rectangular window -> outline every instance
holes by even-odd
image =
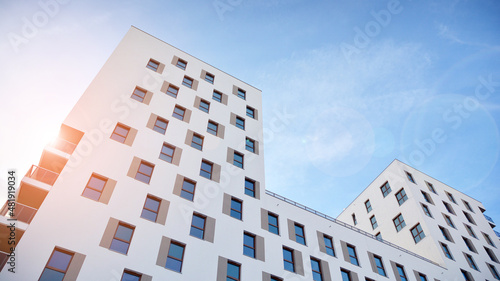
[[[251,107],[247,106],[246,109],[246,115],[251,118],[255,119],[255,109]]]
[[[415,183],[415,181],[411,173],[410,173],[406,171],[405,172],[409,181],[413,183]]]
[[[397,199],[398,203],[400,206],[408,199],[404,189],[402,189],[395,194],[395,195]]]
[[[125,254],[127,254],[131,241],[133,234],[135,228],[133,226],[125,224],[120,222],[113,237],[111,244],[109,249]]]
[[[452,242],[453,242],[453,241],[450,234],[448,230],[441,226],[438,226],[445,240]]]
[[[55,281],[53,280],[61,281],[64,279],[65,275],[70,264],[74,254],[72,253],[55,248],[52,253],[40,277],[39,281]]]
[[[468,213],[464,211],[463,212],[464,216],[465,216],[469,223],[476,225],[476,224],[472,216]]]
[[[494,262],[499,263],[499,261],[496,256],[492,250],[486,247],[484,247],[484,248],[488,255],[490,259]]]
[[[385,198],[389,193],[390,195],[391,190],[390,186],[388,182],[385,182],[380,188],[383,195]]]
[[[242,201],[235,198],[231,198],[231,203],[230,216],[237,219],[241,220],[242,218]]]
[[[279,235],[279,229],[278,216],[274,214],[270,213],[268,213],[268,231],[275,234]]]
[[[235,151],[234,153],[233,160],[233,165],[237,166],[238,167],[243,169],[244,165],[244,155],[240,153]]]
[[[205,76],[205,81],[210,82],[208,83],[214,84],[214,75],[209,73],[206,73]]]
[[[371,223],[372,229],[376,229],[378,226],[377,219],[376,221],[375,215],[374,215],[370,217],[370,221]]]
[[[184,77],[182,83],[182,85],[187,86],[185,87],[192,88],[193,86],[193,79],[189,77],[185,76]]]
[[[408,281],[404,268],[402,265],[396,264],[397,271],[401,281]]]
[[[246,92],[243,90],[239,88],[238,88],[237,92],[237,96],[245,100],[246,100]]]
[[[378,232],[375,236],[377,240],[382,240],[382,236],[381,232]]]
[[[479,270],[472,256],[468,254],[464,253],[466,259],[470,267],[474,269],[475,270]]]
[[[222,103],[222,98],[223,94],[215,90],[213,92],[212,99],[218,102]]]
[[[256,257],[255,253],[256,249],[255,242],[255,235],[246,232],[244,233],[243,250],[243,254],[250,257],[254,258]]]
[[[244,119],[240,117],[236,117],[236,127],[241,128],[239,129],[245,130],[245,119]]]
[[[311,257],[311,263],[313,279],[315,281],[322,281],[323,279],[321,265],[320,261]]]
[[[474,281],[473,277],[472,276],[470,273],[462,269],[460,269],[465,281]]]
[[[437,193],[434,187],[431,183],[427,182],[426,183],[430,191],[436,194],[437,194]]]
[[[146,67],[156,72],[158,70],[159,64],[158,62],[151,59],[150,59]]]
[[[301,244],[306,245],[306,242],[304,230],[304,226],[297,223],[294,224],[295,234],[295,241]]]
[[[170,245],[166,262],[165,267],[172,270],[177,272],[181,272],[182,268],[183,258],[185,247],[186,246],[182,244],[177,242],[171,242]]]
[[[411,231],[413,238],[415,242],[416,243],[420,242],[424,237],[425,239],[425,235],[420,224],[418,224],[412,228]]]
[[[218,124],[212,121],[208,121],[207,130],[207,132],[213,135],[217,136],[218,130]]]
[[[175,147],[171,145],[167,144],[164,143],[161,150],[159,158],[170,163],[172,163],[175,150]]]
[[[139,274],[128,270],[124,270],[120,281],[140,281],[142,276],[142,275]]]
[[[471,240],[467,238],[462,236],[463,239],[469,251],[476,253],[477,253],[477,251]]]
[[[485,233],[482,233],[487,243],[491,246],[496,247],[494,243],[489,235]]]
[[[199,150],[202,150],[203,146],[203,140],[204,140],[203,136],[202,136],[198,134],[194,133],[192,139],[191,143],[191,147],[195,148]]]
[[[106,184],[107,180],[103,178],[93,174],[90,179],[85,188],[82,194],[82,196],[83,196],[96,201],[99,201],[100,198],[103,190]]]
[[[477,239],[477,237],[471,226],[464,224],[465,227],[470,236],[471,236]]]
[[[181,59],[178,59],[176,65],[178,67],[182,69],[183,70],[185,70],[187,65],[187,62]]]
[[[423,204],[421,204],[422,206],[422,208],[425,214],[430,217],[432,218],[433,217],[431,212],[427,205]]]
[[[166,94],[172,97],[177,98],[178,92],[179,92],[179,88],[175,86],[171,85],[169,85],[167,90]]]
[[[422,194],[424,199],[427,203],[434,204],[429,194],[423,191],[421,191]]]
[[[428,281],[426,275],[422,274],[423,273],[418,273],[419,281]]]
[[[353,224],[356,225],[357,225],[357,219],[355,214],[353,212],[352,216]]]
[[[448,198],[451,202],[456,204],[456,202],[453,195],[451,193],[447,192],[445,192]]]
[[[168,122],[168,121],[162,118],[158,117],[155,122],[153,129],[153,130],[162,134],[165,134],[167,128]]]
[[[130,128],[120,124],[117,124],[110,138],[121,143],[125,143],[125,141],[129,132]]]
[[[394,224],[397,231],[398,232],[406,226],[404,219],[402,215],[403,214],[399,214],[395,219],[393,219]]]
[[[135,176],[135,180],[136,179],[142,182],[149,184],[152,174],[154,167],[153,165],[142,160]]]
[[[368,200],[366,201],[365,202],[365,207],[367,211],[367,213],[371,212],[372,208],[371,204],[369,200]]]
[[[492,275],[495,279],[500,280],[500,276],[496,268],[492,265],[487,263],[487,265]]]
[[[295,267],[293,253],[293,251],[294,250],[283,247],[283,255],[284,265],[284,269],[291,272],[295,272]]]
[[[443,203],[445,207],[450,214],[454,214],[455,216],[455,213],[451,205],[450,204],[443,201]]]
[[[386,275],[385,269],[383,265],[382,258],[379,256],[374,255],[374,259],[375,263],[378,273],[379,274],[383,276],[387,276]]]
[[[158,199],[148,195],[146,198],[146,200],[141,213],[141,217],[145,219],[149,220],[153,222],[156,222],[158,214],[161,201],[161,200]]]
[[[228,261],[227,266],[226,281],[233,281],[231,280],[239,281],[240,279],[240,264],[230,261]]]
[[[456,228],[451,218],[447,215],[443,214],[444,217],[447,224],[451,227]]]
[[[282,281],[284,280],[280,278],[275,276],[271,276],[270,279],[270,281]]]
[[[446,257],[452,260],[454,260],[453,256],[452,256],[451,252],[446,244],[442,243],[440,243],[442,249],[444,254],[445,254]]]
[[[349,258],[351,263],[355,265],[359,266],[359,264],[356,251],[354,246],[348,244],[347,247]]]
[[[468,202],[464,200],[462,200],[464,204],[464,205],[466,208],[468,210],[474,213],[473,209],[472,208]]]
[[[206,217],[199,214],[193,213],[192,222],[191,224],[190,235],[197,238],[204,239],[205,228],[206,222]]]
[[[323,235],[323,239],[325,244],[326,253],[331,256],[335,256],[334,248],[333,246],[333,242],[332,238],[326,235]]]
[[[194,198],[195,188],[196,183],[192,181],[185,179],[184,178],[180,195],[181,197],[191,201],[193,201]]]
[[[208,101],[201,99],[200,102],[199,109],[204,112],[209,113],[210,103]]]
[[[207,161],[203,160],[202,161],[200,169],[200,176],[204,177],[208,179],[212,179],[212,176],[213,164]]]
[[[251,197],[255,197],[255,181],[252,180],[248,178],[245,178],[245,191],[244,189],[245,194],[251,196]]]
[[[174,109],[173,114],[172,116],[182,121],[183,119],[184,121],[185,110],[186,109],[176,105]]]
[[[146,91],[142,89],[138,88],[135,88],[131,97],[131,98],[136,100],[142,103],[143,102],[145,97],[146,97]]]
[[[255,141],[247,137],[245,142],[246,144],[245,146],[246,150],[251,151],[249,152],[255,153]]]
[[[350,275],[350,271],[343,269],[341,269],[341,273],[342,281],[350,281],[352,280]]]

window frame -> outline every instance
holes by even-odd
[[[190,201],[194,201],[194,197],[196,189],[196,182],[186,178],[184,178],[182,184],[180,193],[180,197]],[[191,191],[184,188],[184,187],[186,183],[191,185],[193,186],[193,190],[191,193]],[[186,197],[184,196],[188,196],[188,198]]]
[[[216,76],[210,73],[206,72],[205,75],[204,80],[212,84],[214,84],[215,77]],[[208,78],[209,77],[211,78]]]
[[[230,260],[227,261],[226,279],[237,281],[239,281],[241,277],[241,264],[235,262]],[[228,275],[229,273],[229,265],[236,266],[234,267],[238,268],[238,276],[237,278]]]
[[[373,230],[377,228],[378,226],[378,225],[375,215],[372,215],[370,218],[371,225]]]
[[[386,181],[380,188],[381,191],[384,198],[392,192],[390,185],[388,181]]]
[[[203,151],[204,138],[205,137],[197,133],[193,133],[190,146],[201,151]]]
[[[256,198],[256,181],[249,178],[245,177],[244,186],[244,193],[249,196],[251,197]],[[247,183],[250,184],[251,184],[251,188],[249,187],[247,187]]]
[[[407,171],[405,171],[406,175],[408,180],[413,183],[416,184],[415,180],[412,174]]]
[[[230,206],[230,216],[236,219],[241,220],[242,220],[243,206],[243,201],[235,197],[231,197]],[[239,204],[239,210],[234,208],[233,207],[233,202],[235,202],[235,204]]]
[[[350,244],[346,244],[347,249],[348,253],[349,260],[351,264],[358,266],[359,266],[359,261],[357,256],[356,247]],[[352,254],[351,252],[352,250]]]
[[[112,139],[120,143],[125,143],[128,136],[130,132],[131,127],[124,125],[120,123],[117,123],[110,137]],[[126,134],[124,135],[118,132],[116,132],[117,128],[119,128],[123,130],[126,130]],[[121,139],[122,137],[123,139],[123,141],[116,139],[117,137]]]
[[[200,176],[201,176],[210,180],[212,180],[213,176],[214,164],[204,159],[202,159],[200,169]],[[207,170],[206,168],[207,166],[210,167],[210,170]],[[205,164],[205,169],[204,167]]]
[[[245,148],[246,150],[251,152],[253,153],[257,152],[255,151],[256,149],[256,144],[255,140],[252,139],[248,137],[246,137],[245,146]]]
[[[155,166],[154,164],[141,160],[140,164],[134,177],[134,179],[135,179],[144,183],[149,184],[151,180],[152,176]],[[146,166],[152,169],[149,175],[141,171],[141,167],[143,166]],[[136,177],[139,175],[143,176],[148,179],[147,182],[146,182],[139,178]]]
[[[186,70],[188,62],[182,59],[178,58],[176,64],[177,67],[183,70]]]
[[[50,281],[50,279],[42,279],[44,273],[47,269],[49,270],[58,272],[63,274],[63,280],[66,276],[66,272],[67,273],[75,254],[66,250],[60,249],[62,248],[55,247],[52,252],[38,280],[41,281]],[[64,270],[49,265],[56,251],[65,255],[67,255],[71,256],[66,266],[66,269]]]
[[[222,103],[223,99],[223,93],[220,92],[216,90],[214,90],[212,95],[212,99],[220,103]]]
[[[408,199],[407,195],[404,189],[405,188],[401,188],[395,195],[396,198],[399,205],[400,206],[405,203]]]
[[[425,181],[427,186],[429,190],[435,194],[437,194],[437,193],[433,185],[434,184],[428,183],[430,182]]]
[[[173,271],[181,273],[182,271],[183,261],[184,263],[185,247],[186,245],[180,242],[172,240],[170,243],[165,264],[165,268],[166,268]],[[182,255],[180,259],[178,257],[172,256],[171,255],[172,245],[178,246],[178,247],[182,248]],[[167,265],[169,261],[169,259],[172,260],[179,262],[180,262],[180,267],[178,271],[175,268],[169,267]]]
[[[162,148],[160,152],[159,159],[160,159],[169,163],[173,163],[176,147],[172,145],[165,143],[163,143]],[[171,155],[166,153],[164,153],[164,148],[171,150]]]
[[[400,265],[401,264],[396,264],[396,270],[399,276],[400,280],[401,281],[408,281],[408,278],[404,269],[404,266]]]
[[[217,136],[219,128],[219,124],[213,121],[209,120],[207,124],[207,132],[215,136]],[[211,126],[209,125],[215,126],[215,129],[211,128]]]
[[[186,86],[188,88],[193,89],[194,81],[194,79],[188,76],[184,76],[182,81],[182,85]]]
[[[233,158],[233,165],[242,169],[244,169],[244,154],[240,153],[241,152],[234,151]],[[237,158],[237,157],[241,158],[241,161],[238,159]]]
[[[385,268],[383,264],[382,257],[381,257],[377,255],[373,255],[375,266],[379,275],[384,276],[386,277],[387,275]]]
[[[295,265],[294,250],[290,248],[286,247],[283,247],[283,254],[284,270],[291,272],[296,272]],[[287,260],[287,259],[285,256],[285,252],[289,253],[291,258],[291,260]],[[291,266],[291,270],[287,269],[287,264]]]
[[[179,91],[179,87],[175,86],[171,84],[170,83],[167,89],[166,94],[174,98],[177,98]]]
[[[268,231],[277,235],[280,235],[279,226],[279,216],[276,214],[269,212],[268,213]],[[272,224],[271,221],[270,219],[269,221],[269,217],[275,218],[276,220],[276,225]],[[276,229],[276,232],[275,232],[270,229]]]
[[[414,227],[410,229],[410,231],[416,244],[418,243],[426,237],[426,236],[420,223],[419,223],[414,226]],[[413,231],[415,230],[416,232]]]
[[[240,129],[245,130],[245,119],[241,117],[237,116],[236,117],[235,122],[235,126]]]
[[[247,106],[246,107],[246,116],[247,116],[253,119],[257,119],[255,117],[255,109],[253,107]]]
[[[139,102],[143,103],[145,98],[146,98],[147,92],[148,91],[138,87],[136,87],[133,92],[131,96],[131,98]],[[144,95],[141,95],[137,94],[136,92],[139,92]]]
[[[207,101],[203,99],[200,99],[200,103],[198,108],[202,111],[206,113],[209,113],[210,107],[210,102]]]
[[[448,244],[442,243],[440,241],[441,248],[446,258],[453,260],[454,260],[453,254],[452,254],[447,245]]]
[[[207,221],[207,217],[201,214],[194,212],[193,212],[190,230],[190,234],[188,235],[204,240],[205,238],[205,234]],[[201,228],[198,226],[194,224],[195,218],[196,217],[203,220],[203,228]],[[201,231],[201,237],[197,236],[198,235],[193,234],[193,228],[197,230]]]
[[[331,256],[335,257],[335,251],[333,242],[333,238],[332,237],[325,234],[323,234],[323,239],[325,246],[325,250],[326,254]],[[327,240],[330,244],[330,245],[327,244]]]
[[[165,119],[158,116],[156,119],[152,129],[157,132],[162,134],[165,135],[166,131],[166,130],[168,127],[168,120]],[[165,128],[162,127],[158,125],[158,121],[159,122],[165,123]]]
[[[311,265],[313,280],[316,281],[323,281],[323,274],[322,270],[321,261],[320,260],[313,257],[310,257]],[[317,266],[317,269],[314,268]]]
[[[404,218],[402,214],[403,213],[399,213],[393,220],[393,222],[397,232],[401,231],[405,226],[406,228],[406,222],[405,224]]]
[[[147,62],[149,63],[145,66],[149,69],[155,72],[158,72],[158,67],[159,69],[160,63],[158,61],[151,59]],[[156,66],[152,65],[151,64],[151,63],[156,64]]]
[[[161,204],[161,199],[155,197],[148,194],[146,197],[140,217],[145,219],[156,223],[158,219],[159,212]],[[156,201],[158,205],[156,211],[147,207],[146,207],[148,200],[148,199],[152,201]],[[144,216],[143,217],[144,210],[155,214],[155,219],[153,220],[150,219]]]
[[[371,212],[373,208],[372,208],[370,200],[368,200],[370,199],[366,200],[364,204],[365,204],[365,207],[367,211],[367,213],[370,213]]]
[[[134,276],[139,278],[138,280],[140,281],[142,277],[142,274],[137,273],[129,270],[125,269],[122,274],[122,276],[120,280],[120,281],[124,281],[125,274],[129,275],[130,276]]]
[[[113,237],[109,246],[109,249],[118,253],[120,253],[126,255],[127,255],[130,248],[130,245],[135,231],[135,227],[131,225],[120,221],[121,222],[118,222],[117,226],[113,235]],[[130,240],[128,241],[125,240],[118,237],[116,237],[116,235],[120,226],[121,226],[125,228],[133,230],[130,236]],[[128,244],[127,248],[125,253],[124,253],[120,251],[115,248],[112,249],[113,243],[114,240]]]
[[[93,173],[90,178],[85,187],[83,193],[82,191],[82,196],[89,199],[99,202],[100,199],[108,181],[108,179],[99,175]],[[94,179],[94,178],[98,180],[103,182],[102,189],[100,190],[88,185],[92,182],[92,179]],[[85,195],[87,189],[88,189],[92,192],[97,192],[99,193],[99,197],[96,199],[90,197]]]
[[[186,108],[182,107],[178,105],[177,104],[174,108],[172,115],[173,117],[182,121],[184,121],[184,120],[186,113]],[[182,111],[182,114],[179,113],[179,111]]]
[[[253,234],[245,231],[244,233],[243,240],[243,255],[253,258],[256,258],[256,250],[257,252],[256,245],[256,236]],[[247,244],[247,238],[252,240],[251,244]],[[247,251],[244,250],[247,249]]]
[[[295,240],[297,243],[304,245],[308,245],[306,243],[305,229],[304,225],[294,222],[294,226]],[[300,233],[297,232],[298,229]]]
[[[237,88],[237,96],[242,99],[245,100],[246,100],[246,91],[240,88]]]
[[[424,214],[431,218],[433,218],[433,216],[428,206],[422,203],[421,204],[422,208],[424,212]]]

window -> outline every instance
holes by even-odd
[[[246,98],[246,92],[243,90],[239,88],[238,88],[237,92],[237,96],[245,100]]]
[[[451,193],[445,192],[448,198],[451,202],[456,204],[456,202],[453,195]]]
[[[426,275],[422,274],[423,273],[418,273],[418,275],[419,281],[428,281]]]
[[[349,259],[352,264],[359,266],[359,264],[356,252],[354,246],[348,244],[347,247]]]
[[[436,190],[435,189],[431,183],[427,182],[426,183],[430,191],[436,194],[437,194]]]
[[[90,179],[85,188],[82,194],[82,196],[83,196],[96,201],[99,201],[100,198],[107,181],[107,180],[103,178],[93,174]]]
[[[181,106],[175,106],[173,113],[173,115],[172,116],[180,120],[184,120],[185,110],[186,109],[179,107]]]
[[[158,199],[148,195],[145,202],[141,215],[142,218],[149,220],[153,222],[156,222],[158,214],[161,201],[161,200]]]
[[[378,232],[375,236],[376,239],[378,240],[382,240],[382,237],[381,232]]]
[[[130,128],[120,124],[117,124],[110,138],[121,143],[125,143],[125,141],[129,132]]]
[[[429,194],[423,191],[421,191],[422,194],[424,199],[427,203],[434,204]]]
[[[204,239],[205,227],[206,221],[206,217],[199,214],[193,213],[192,222],[191,224],[190,235],[197,238]]]
[[[222,103],[222,100],[223,94],[215,90],[213,92],[212,99],[218,102]]]
[[[207,132],[213,135],[217,136],[218,130],[218,124],[212,121],[208,121],[207,130]]]
[[[350,271],[344,270],[346,269],[341,269],[341,271],[342,281],[351,281]]]
[[[477,237],[471,226],[464,224],[465,227],[470,236],[471,236],[477,239]]]
[[[306,245],[305,235],[304,230],[304,226],[296,223],[294,224],[295,234],[295,241],[301,244]]]
[[[268,231],[275,234],[279,235],[279,231],[278,216],[274,214],[270,213],[268,213]]]
[[[411,173],[405,171],[406,174],[409,181],[413,183],[415,183],[415,181]]]
[[[284,280],[280,278],[275,276],[271,276],[270,279],[270,281],[282,281]]]
[[[245,121],[244,119],[240,117],[236,117],[236,127],[241,128],[239,129],[245,130]]]
[[[465,216],[469,223],[476,225],[474,224],[476,224],[474,220],[470,214],[464,211],[463,212],[464,216]]]
[[[238,167],[243,169],[244,163],[244,155],[240,153],[235,151],[234,153],[233,160],[233,165],[237,166]]]
[[[464,205],[466,208],[468,210],[474,213],[473,209],[472,208],[468,202],[464,200],[462,200],[464,204]]]
[[[444,214],[443,215],[447,224],[451,227],[456,228],[453,222],[449,216]]]
[[[335,256],[334,248],[333,246],[333,242],[332,238],[324,234],[323,237],[324,242],[325,246],[325,250],[327,254],[331,256]]]
[[[172,270],[177,272],[181,272],[182,268],[183,258],[185,247],[186,246],[182,244],[177,242],[172,241],[170,245],[166,262],[165,267]]]
[[[204,77],[205,81],[206,81],[212,84],[214,83],[214,75],[209,73],[206,73],[205,75],[205,79]]]
[[[452,242],[453,242],[453,239],[452,239],[450,234],[448,230],[441,226],[438,226],[445,240]]]
[[[355,214],[353,212],[352,216],[353,224],[356,225],[357,225],[357,219]]]
[[[236,280],[236,281],[240,280],[240,265],[234,262],[230,261],[228,261],[227,266],[227,273],[226,278],[227,281]]]
[[[244,234],[243,249],[243,254],[250,257],[254,258],[256,257],[255,253],[256,249],[255,242],[255,235],[245,232]]]
[[[494,247],[496,247],[494,243],[488,234],[484,233],[482,233],[485,239],[488,244]]]
[[[204,112],[209,113],[210,103],[208,101],[201,99],[200,102],[199,109]]]
[[[248,178],[245,178],[245,191],[244,189],[245,194],[251,196],[251,197],[255,197],[255,181],[252,180]]]
[[[500,280],[500,276],[496,268],[492,265],[487,263],[487,265],[489,269],[492,274],[492,275],[495,279]]]
[[[293,251],[294,250],[283,247],[283,251],[284,269],[291,272],[295,272],[295,267],[293,255]]]
[[[109,249],[125,254],[127,254],[133,234],[135,228],[131,226],[120,222],[113,237],[111,244],[109,248]]]
[[[476,253],[477,253],[477,251],[471,240],[467,238],[462,236],[463,239],[469,251]]]
[[[376,220],[375,215],[374,215],[370,217],[370,221],[371,223],[372,229],[376,229],[378,226],[378,224]]]
[[[140,281],[142,276],[142,275],[139,274],[131,271],[125,270],[124,271],[120,281]]]
[[[136,100],[140,102],[143,102],[145,97],[146,97],[146,91],[142,89],[138,88],[135,88],[135,89],[131,97],[131,98]]]
[[[176,98],[178,94],[179,90],[179,88],[175,86],[171,85],[169,85],[167,90],[166,94],[172,97]]]
[[[427,205],[423,204],[421,204],[423,210],[425,214],[426,215],[432,218],[433,218],[432,214],[430,210]]]
[[[401,281],[408,281],[404,268],[402,265],[396,264],[397,271],[399,275]]]
[[[366,201],[365,202],[365,207],[367,211],[367,213],[371,212],[372,208],[371,204],[369,200],[368,200]]]
[[[383,265],[382,258],[379,256],[374,255],[374,259],[375,263],[378,273],[379,274],[383,276],[386,276],[386,273]]]
[[[492,250],[486,247],[484,247],[484,248],[491,260],[497,263],[499,263],[499,261],[496,256]]]
[[[164,143],[161,150],[159,158],[170,163],[172,163],[175,150],[175,147],[171,145],[167,144]]]
[[[203,160],[202,161],[200,171],[200,176],[204,177],[208,179],[212,179],[212,174],[213,164],[207,161]]]
[[[451,205],[450,204],[443,201],[443,203],[445,207],[450,214],[454,214],[455,216],[455,213]]]
[[[403,214],[399,214],[395,219],[393,219],[394,224],[397,231],[398,232],[406,226],[404,219],[402,215]]]
[[[178,59],[176,65],[178,67],[182,69],[183,70],[185,70],[187,65],[187,62],[181,59]]]
[[[415,242],[416,243],[420,242],[424,237],[425,239],[425,235],[420,224],[417,224],[416,226],[411,229],[411,231],[413,238]]]
[[[245,146],[246,150],[247,150],[253,153],[255,152],[255,141],[247,137],[245,142],[246,144]]]
[[[390,186],[388,182],[385,182],[380,188],[383,195],[385,198],[389,193],[390,195],[391,190]]]
[[[313,279],[315,281],[323,281],[322,272],[320,261],[311,257],[311,263]]]
[[[198,134],[194,133],[192,139],[191,143],[191,147],[195,148],[199,150],[202,150],[203,146],[203,136],[202,136]]]
[[[400,206],[408,199],[404,189],[401,189],[401,190],[397,192],[395,196],[396,196],[398,203]]]
[[[194,197],[195,189],[195,182],[185,179],[184,178],[180,195],[181,197],[191,201],[193,201]]]
[[[52,253],[40,277],[39,281],[51,281],[58,280],[62,281],[65,277],[68,268],[71,261],[73,257],[73,253],[72,253],[55,248]]]
[[[251,107],[247,106],[246,109],[246,115],[251,118],[255,119],[255,109]]]
[[[152,174],[154,167],[153,165],[142,160],[135,176],[135,180],[136,179],[142,182],[149,184]]]
[[[464,253],[464,255],[470,267],[474,269],[475,270],[479,270],[472,256],[468,254]]]
[[[158,117],[155,122],[153,129],[153,130],[162,134],[165,134],[167,128],[168,122],[168,121],[162,118]]]
[[[182,83],[182,85],[187,86],[185,87],[192,88],[193,86],[193,79],[189,77],[185,76],[184,77]]]
[[[159,66],[159,63],[151,59],[150,59],[146,67],[156,72]]]
[[[444,254],[445,254],[446,257],[453,260],[454,259],[447,245],[443,243],[440,243],[442,249]]]
[[[242,218],[242,201],[235,198],[231,198],[230,215],[232,217],[241,220]]]
[[[468,272],[462,269],[460,269],[464,278],[465,281],[472,281],[474,280],[471,274]]]

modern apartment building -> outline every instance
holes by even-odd
[[[0,254],[3,266],[0,273],[0,280],[143,280],[342,280],[346,281],[373,280],[500,280],[497,246],[500,242],[482,213],[485,209],[479,202],[397,161],[392,164],[336,219],[266,190],[264,172],[262,109],[261,91],[184,52],[132,27],[110,57],[63,123],[57,141],[45,148],[38,165],[33,165],[3,208],[0,217]],[[401,213],[406,227],[399,225],[399,231],[394,230],[393,219]],[[353,227],[352,214],[356,216],[357,223]],[[370,221],[372,215],[376,215],[377,222]],[[453,258],[446,256],[445,247]],[[452,207],[450,213],[444,203]]]

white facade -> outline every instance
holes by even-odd
[[[343,274],[353,280],[380,280],[381,268],[377,268],[376,257],[382,261],[384,275],[390,280],[404,280],[399,272],[404,272],[407,280],[459,280],[463,278],[459,268],[469,271],[475,280],[494,279],[485,263],[500,269],[499,263],[490,260],[483,247],[489,247],[498,256],[497,248],[486,244],[481,230],[498,244],[498,240],[481,213],[480,203],[397,161],[393,162],[336,220],[266,190],[265,185],[262,134],[262,104],[261,91],[137,29],[132,27],[63,123],[58,141],[44,150],[40,162],[23,178],[17,194],[16,223],[15,274],[8,270],[13,267],[8,262],[0,273],[0,280],[136,280],[133,276],[146,280],[225,280],[239,268],[239,280],[272,280],[308,280],[319,280],[340,280]],[[462,198],[472,205],[477,238],[473,241],[478,253],[473,255],[480,272],[469,268],[462,253],[467,251],[459,235],[468,236],[461,231],[450,229],[455,243],[448,243],[455,257],[453,264],[447,261],[435,241],[442,241],[437,224],[447,227],[441,214],[446,212],[441,202],[444,189],[452,193],[460,206],[453,205],[457,215],[452,218],[460,230],[467,221],[462,213]],[[419,187],[424,188],[424,180],[434,183],[439,195],[431,194],[435,204],[431,206],[434,219],[425,217],[420,206]],[[405,213],[406,228],[400,233],[391,232],[392,212],[398,208]],[[415,245],[412,237],[403,236],[417,221],[422,225],[426,238]],[[8,228],[0,226],[0,252],[9,261]],[[406,189],[408,200],[400,207],[396,201],[386,203],[401,187]],[[389,179],[393,192],[383,200],[378,187]],[[403,168],[414,175],[418,185],[411,186],[400,173]],[[7,204],[0,217],[0,224],[10,225]],[[371,230],[368,216],[375,213],[379,224],[378,229]],[[364,198],[369,198],[374,207],[369,215],[364,209]],[[341,221],[350,222],[351,213],[356,213],[358,224],[355,228]],[[184,109],[183,120],[176,118],[175,107]],[[203,161],[211,165],[210,179],[205,177],[207,168]],[[204,220],[202,228],[193,222],[193,217]],[[372,236],[382,230],[384,242]],[[186,77],[192,80],[191,87],[182,84]],[[218,124],[217,132],[211,131],[209,123]],[[332,248],[325,244],[325,237],[332,240]],[[162,131],[162,120],[167,121],[166,131]],[[183,249],[182,255],[177,258],[175,250]],[[200,148],[196,136],[203,138]],[[178,88],[176,98],[170,93]],[[287,250],[293,258],[288,261]],[[192,193],[189,182],[195,186]],[[277,217],[277,225],[271,220]]]

